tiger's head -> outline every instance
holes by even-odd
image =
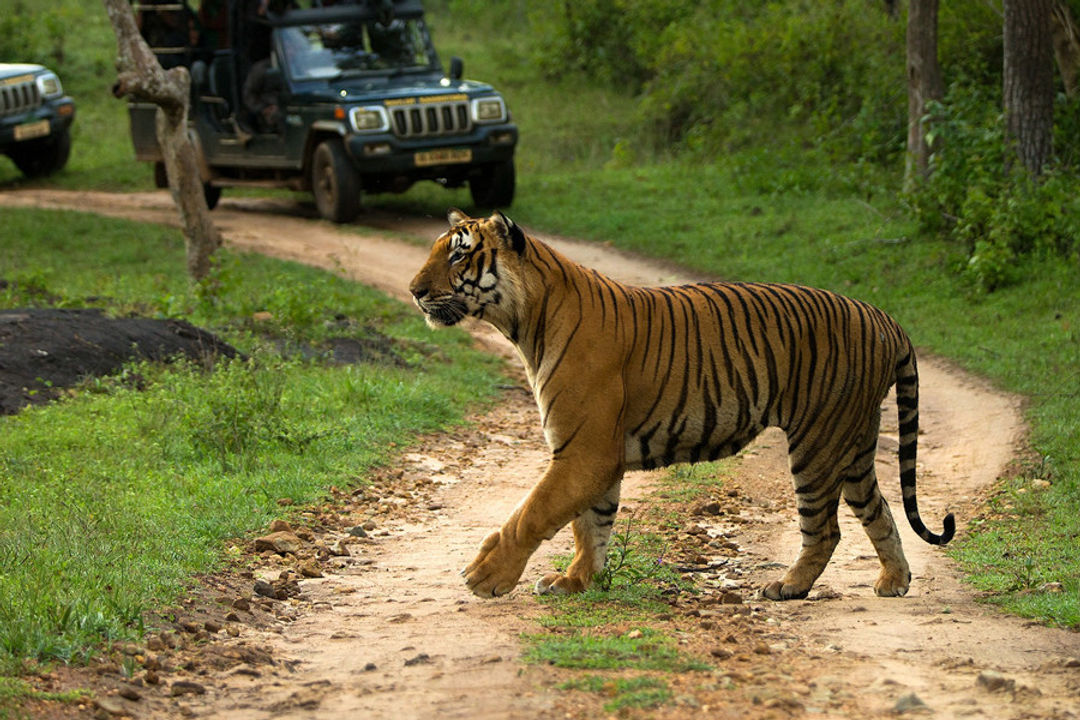
[[[520,260],[527,243],[524,233],[515,223],[498,211],[487,219],[474,219],[451,207],[447,216],[451,228],[435,241],[427,261],[411,282],[409,288],[417,305],[424,313],[428,324],[435,328],[455,325],[468,315],[484,319],[503,330],[512,325],[521,291],[519,278]]]

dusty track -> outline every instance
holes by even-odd
[[[512,389],[497,409],[459,437],[430,439],[403,459],[401,482],[424,489],[414,510],[376,515],[378,530],[335,574],[303,582],[305,599],[285,621],[243,631],[243,641],[268,646],[275,657],[296,661],[244,672],[209,672],[198,677],[208,693],[178,700],[148,696],[126,708],[146,718],[188,714],[217,718],[602,717],[601,702],[550,689],[550,671],[517,663],[519,633],[536,630],[529,618],[540,611],[524,585],[507,598],[484,602],[468,595],[456,574],[488,530],[497,526],[539,474],[546,458],[529,395]],[[769,656],[761,663],[734,648],[733,657],[714,661],[716,672],[684,681],[680,703],[651,714],[666,717],[888,716],[902,697],[913,692],[936,718],[1080,718],[1080,660],[1080,634],[1034,626],[979,604],[942,552],[919,541],[899,519],[914,579],[906,599],[878,599],[872,594],[877,562],[867,539],[849,512],[841,510],[844,539],[809,600],[778,604],[751,600],[749,611]],[[1023,431],[1017,402],[931,358],[922,358],[920,504],[928,525],[936,530],[946,509],[955,511],[962,530],[983,495],[1012,457]],[[345,230],[311,219],[307,210],[290,202],[224,200],[214,215],[230,246],[334,269],[405,300],[407,282],[426,256],[426,245],[393,239],[396,234],[429,241],[445,228],[445,221],[371,214]],[[715,524],[740,546],[730,574],[745,595],[793,558],[799,542],[782,436],[768,434],[746,453],[730,486],[738,490],[738,502]],[[74,209],[175,225],[175,213],[164,193],[121,195],[48,191],[0,192],[0,205]],[[685,281],[685,274],[596,246],[546,238],[581,262],[628,282],[650,284]],[[672,621],[688,649],[715,646],[721,618],[689,610]],[[879,449],[878,471],[885,496],[898,508],[895,411],[889,410]],[[550,552],[568,548],[568,533],[562,533],[531,561],[522,582],[529,583],[548,566]],[[650,476],[638,472],[624,492],[630,505],[648,489]],[[478,338],[491,349],[510,355],[504,340],[479,327]],[[739,690],[721,689],[732,678]],[[985,687],[1001,680],[1002,690]]]

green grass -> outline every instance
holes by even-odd
[[[650,709],[666,704],[673,698],[667,682],[660,678],[647,676],[607,678],[599,675],[586,675],[557,685],[560,690],[577,690],[605,695],[611,699],[603,705],[604,711],[616,713],[629,708]]]
[[[711,669],[707,664],[689,658],[677,650],[673,639],[655,630],[645,628],[619,636],[575,632],[557,635],[546,634],[523,636],[529,645],[523,656],[526,662],[547,664],[566,669],[630,669],[680,672]]]
[[[177,232],[80,214],[8,210],[0,236],[0,266],[11,285],[0,293],[0,308],[40,304],[47,296],[63,306],[106,305],[115,311],[186,316],[214,330],[250,353],[249,360],[221,361],[211,373],[190,365],[132,366],[117,378],[91,380],[67,401],[0,418],[0,622],[0,672],[17,672],[23,657],[67,662],[84,660],[101,641],[138,636],[146,610],[175,599],[191,576],[222,564],[223,540],[257,530],[282,512],[277,500],[287,497],[299,506],[320,499],[329,487],[362,484],[367,471],[386,462],[420,433],[446,427],[495,392],[498,362],[469,349],[469,336],[459,332],[431,334],[414,311],[373,291],[322,271],[260,257],[221,253],[216,296],[190,284],[184,274],[182,243]],[[357,338],[383,333],[409,367],[362,365],[338,367],[279,354],[272,339],[255,333],[251,312],[271,310],[275,337],[317,345],[332,325]]]

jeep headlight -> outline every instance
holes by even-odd
[[[61,96],[63,92],[60,80],[56,74],[51,72],[48,72],[36,77],[35,80],[40,93],[43,97],[49,98]]]
[[[353,107],[349,112],[350,122],[354,131],[358,133],[367,133],[384,132],[388,130],[390,126],[388,113],[384,107],[380,106]]]
[[[501,97],[495,96],[475,99],[471,101],[471,111],[474,122],[479,123],[489,123],[502,122],[507,119],[507,115],[505,103]]]

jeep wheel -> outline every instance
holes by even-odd
[[[359,198],[358,177],[340,139],[333,138],[322,142],[316,149],[313,157],[311,175],[311,184],[318,211],[322,217],[336,223],[345,223],[355,219],[360,207]]]
[[[513,200],[515,189],[515,171],[513,159],[488,166],[477,175],[472,176],[469,181],[470,192],[475,205],[484,208],[497,208],[510,206]]]
[[[71,143],[69,130],[65,128],[53,136],[39,140],[29,141],[18,145],[10,152],[10,156],[21,172],[28,178],[35,178],[49,175],[59,171],[66,165],[70,154]]]

